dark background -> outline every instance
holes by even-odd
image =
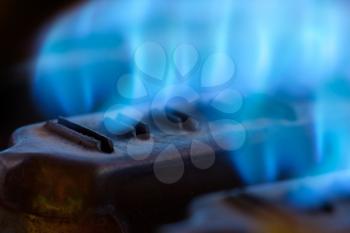
[[[31,74],[30,70],[26,64],[30,63],[31,59],[35,53],[35,44],[42,27],[47,23],[62,10],[75,4],[78,1],[66,0],[30,0],[32,1],[24,0],[20,1],[12,0],[0,0],[0,22],[1,34],[0,45],[1,49],[0,74],[0,104],[1,108],[0,145],[0,149],[5,148],[8,143],[11,132],[20,126],[38,121],[44,120],[37,111],[31,97],[31,91],[30,87],[31,81]]]

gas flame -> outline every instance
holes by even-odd
[[[271,134],[264,145],[244,152],[242,156],[233,156],[234,163],[247,183],[270,181],[293,175],[306,175],[343,168],[347,169],[350,164],[347,147],[350,131],[346,121],[348,112],[347,102],[350,96],[349,67],[350,56],[348,43],[350,32],[350,5],[345,1],[290,0],[282,2],[276,0],[262,1],[247,1],[183,0],[178,1],[146,0],[111,1],[105,0],[87,2],[65,13],[54,22],[47,30],[38,51],[35,73],[34,93],[42,110],[49,115],[71,115],[105,110],[109,105],[127,103],[116,93],[116,80],[126,73],[131,74],[130,83],[126,87],[131,96],[141,93],[136,80],[141,71],[131,62],[140,45],[146,42],[154,41],[161,45],[165,51],[172,51],[181,43],[186,42],[198,50],[200,62],[213,51],[224,52],[232,57],[237,68],[234,81],[235,88],[247,94],[256,92],[267,93],[281,99],[288,97],[295,101],[315,101],[313,107],[309,109],[312,122],[306,133],[288,125],[283,128],[270,126]],[[178,74],[174,66],[168,62],[140,55],[136,62],[139,67],[150,67],[155,74],[164,75],[167,79],[162,85],[169,85]],[[186,67],[186,62],[191,62],[187,53],[181,53],[182,67]],[[255,106],[255,111],[267,111],[264,106]],[[156,92],[157,88],[150,84],[148,92]],[[167,58],[168,54],[158,55]],[[199,85],[196,81],[190,85]],[[199,71],[192,75],[198,75]]]

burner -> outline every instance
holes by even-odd
[[[0,175],[2,182],[0,190],[5,216],[16,216],[19,212],[24,226],[30,225],[39,232],[49,224],[56,227],[56,232],[82,232],[73,229],[81,229],[82,224],[90,229],[83,232],[152,232],[156,226],[180,219],[183,215],[187,205],[191,200],[203,194],[246,186],[247,184],[238,170],[239,166],[232,157],[260,154],[264,156],[262,150],[269,136],[286,139],[286,135],[301,137],[294,146],[298,149],[298,143],[310,140],[310,133],[311,122],[298,116],[290,118],[286,111],[297,115],[305,105],[301,104],[292,107],[280,104],[280,115],[259,116],[240,118],[245,130],[246,143],[242,147],[231,150],[222,143],[233,135],[238,134],[236,125],[229,125],[220,121],[212,128],[209,123],[213,121],[207,111],[199,105],[197,113],[166,106],[166,115],[158,114],[158,110],[142,111],[146,114],[136,119],[126,114],[120,119],[124,128],[114,133],[107,130],[103,122],[104,115],[99,113],[70,118],[63,118],[24,127],[16,131],[13,136],[13,146],[1,153],[2,171]],[[300,170],[300,174],[286,173],[279,179],[303,176]],[[103,227],[94,221],[88,219],[102,219]],[[56,223],[65,219],[65,224],[61,225]],[[244,203],[250,203],[253,199],[247,199]],[[168,130],[161,130],[163,125]]]

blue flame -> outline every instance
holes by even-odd
[[[342,77],[338,77],[325,83],[322,88],[319,89],[317,95],[317,103],[314,110],[314,115],[316,127],[315,128],[316,143],[317,149],[316,160],[320,165],[323,170],[329,171],[339,169],[350,169],[350,154],[348,148],[348,143],[350,136],[350,130],[348,122],[348,118],[350,115],[349,103],[350,97],[350,80]]]
[[[121,1],[106,0],[102,1],[90,1],[67,12],[53,23],[47,31],[39,50],[35,74],[35,94],[42,109],[47,113],[69,115],[101,110],[108,104],[118,100],[114,87],[117,78],[124,73],[138,74],[135,67],[131,65],[132,57],[139,46],[146,41],[154,41],[162,45],[166,51],[172,51],[181,41],[194,45],[204,57],[213,51],[228,53],[233,57],[237,67],[236,81],[242,90],[269,91],[282,85],[310,85],[314,87],[321,80],[330,76],[335,71],[344,70],[348,57],[346,39],[349,34],[348,5],[341,1],[287,1],[282,4],[278,1],[271,0],[263,4],[257,1],[246,3],[242,1],[224,1],[219,4],[215,0],[197,1],[181,1],[173,2],[156,0],[150,1]],[[165,72],[169,84],[177,75],[175,69],[168,61]],[[137,92],[137,88],[133,87],[129,92]],[[143,58],[148,63],[153,59]]]
[[[269,137],[265,143],[243,152],[243,156],[236,156],[232,159],[244,180],[248,183],[271,181],[285,177],[318,173],[343,168],[350,168],[350,156],[347,147],[350,131],[347,125],[348,108],[346,104],[350,97],[349,76],[350,53],[348,44],[350,33],[350,5],[346,1],[290,0],[285,1],[271,0],[262,2],[258,0],[248,2],[244,1],[186,0],[173,1],[153,0],[133,0],[125,1],[102,0],[87,2],[67,12],[56,20],[47,31],[38,52],[35,71],[34,93],[42,110],[49,115],[70,115],[105,110],[113,104],[121,104],[130,103],[119,95],[117,89],[119,84],[124,88],[123,94],[138,98],[141,92],[156,93],[159,89],[171,84],[180,76],[194,76],[189,81],[190,85],[197,88],[203,84],[197,80],[202,76],[201,69],[206,71],[204,83],[225,83],[225,74],[218,77],[211,75],[220,73],[222,60],[216,57],[207,68],[203,67],[208,57],[215,53],[223,52],[233,59],[234,65],[233,79],[234,88],[248,95],[254,92],[270,93],[280,99],[287,96],[299,101],[305,97],[304,89],[315,103],[311,111],[311,122],[307,128],[302,128],[292,123],[269,127]],[[290,118],[288,110],[279,112],[279,107],[269,107],[258,100],[253,108],[242,114],[245,118],[267,112],[273,118],[274,111]],[[193,63],[194,53],[177,53],[175,48],[185,44],[193,46],[198,52],[198,62],[188,69],[189,63]],[[154,42],[160,47],[151,49],[158,52],[153,56],[145,56],[143,45]],[[145,88],[144,83],[137,81],[139,76],[147,76],[151,80]],[[176,65],[172,60],[175,55],[183,62]],[[188,74],[181,74],[183,68],[188,70]],[[338,79],[338,74],[343,75],[342,79]],[[117,81],[125,77],[121,84]],[[344,117],[336,118],[334,114]]]

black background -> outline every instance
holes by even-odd
[[[30,63],[31,59],[35,52],[35,44],[38,38],[38,35],[44,25],[51,20],[64,9],[73,6],[78,1],[66,0],[30,0],[32,1],[24,0],[20,1],[12,0],[0,0],[0,22],[1,34],[0,45],[1,49],[0,62],[0,104],[1,108],[0,143],[0,149],[5,148],[8,143],[11,132],[20,126],[44,119],[37,111],[31,97],[30,83],[31,73],[26,64]]]

